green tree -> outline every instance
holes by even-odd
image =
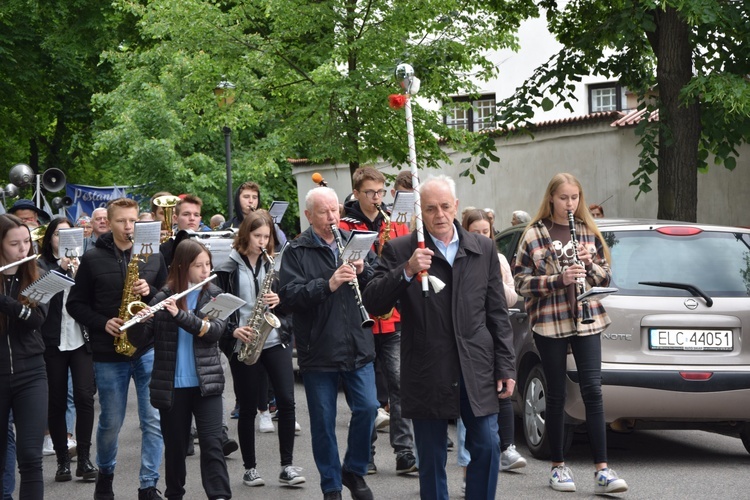
[[[99,164],[127,175],[133,183],[201,193],[213,208],[219,207],[223,185],[222,126],[232,128],[234,178],[257,180],[264,187],[263,198],[294,199],[296,194],[287,157],[348,163],[351,168],[382,158],[401,165],[407,162],[407,145],[403,115],[388,108],[388,95],[399,90],[393,74],[398,62],[411,62],[422,82],[420,97],[443,102],[451,94],[475,90],[472,78],[490,78],[496,69],[485,56],[487,50],[516,45],[512,34],[526,12],[493,13],[496,3],[443,0],[366,1],[348,0],[281,0],[210,2],[198,0],[156,0],[144,5],[121,1],[118,6],[138,19],[138,42],[106,52],[104,60],[115,67],[120,84],[110,92],[95,95],[97,111],[95,154]],[[439,136],[471,151],[488,151],[491,141],[444,127],[441,114],[415,105],[414,112],[420,162],[424,166],[436,166],[445,156],[438,143]],[[236,100],[230,108],[220,109],[212,96],[212,87],[225,78],[236,85]]]
[[[42,3],[8,0],[0,5],[0,157],[7,159],[0,171],[6,173],[16,163],[28,163],[37,173],[53,166],[69,174],[77,171],[94,177],[97,171],[92,164],[86,164],[90,139],[91,112],[90,101],[93,92],[108,88],[111,77],[108,65],[100,65],[99,56],[104,49],[125,38],[129,24],[128,19],[120,15],[107,4],[90,0],[56,0]]]
[[[638,194],[651,191],[651,175],[658,174],[658,218],[695,221],[697,206],[697,173],[708,170],[708,154],[715,154],[715,163],[732,169],[736,166],[737,146],[750,140],[750,21],[746,4],[741,1],[695,0],[657,2],[652,0],[578,0],[560,4],[553,0],[544,0],[540,4],[546,11],[549,29],[563,45],[561,51],[539,68],[512,97],[497,107],[504,110],[500,117],[502,126],[531,131],[532,104],[547,109],[560,104],[570,107],[568,101],[575,99],[573,83],[585,75],[594,74],[617,79],[641,97],[641,106],[650,113],[658,110],[658,121],[642,120],[636,131],[643,149],[639,167],[631,184],[639,188]],[[654,102],[645,98],[653,92],[657,96]]]

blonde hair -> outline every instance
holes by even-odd
[[[605,258],[609,263],[610,259],[610,253],[609,248],[588,209],[581,184],[576,177],[569,173],[557,173],[550,181],[544,195],[539,209],[528,225],[529,227],[542,219],[552,219],[552,197],[559,187],[564,184],[570,184],[576,187],[579,192],[579,198],[577,207],[574,213],[574,217],[580,220],[599,240],[603,248]]]

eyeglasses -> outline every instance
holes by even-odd
[[[387,192],[385,189],[374,191],[376,190],[368,190],[362,191],[366,196],[368,198],[372,199],[374,198],[376,194],[381,198],[385,196]]]

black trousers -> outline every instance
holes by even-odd
[[[182,499],[185,494],[186,467],[185,463],[192,419],[194,415],[198,435],[200,450],[200,466],[202,483],[208,499],[223,498],[231,498],[231,492],[228,473],[222,447],[222,402],[221,395],[201,396],[200,387],[175,389],[172,408],[168,410],[160,410],[160,424],[165,447],[165,481],[166,485],[165,496],[169,499]]]
[[[253,365],[249,366],[237,360],[236,354],[232,355],[230,362],[235,394],[239,400],[240,412],[238,422],[238,437],[245,469],[256,468],[255,437],[255,419],[259,402],[267,398],[267,391],[261,392],[258,381],[264,368],[274,389],[277,407],[280,460],[280,466],[292,465],[295,434],[295,420],[294,377],[292,361],[292,348],[277,345],[263,350],[258,361]]]
[[[37,368],[7,375],[0,375],[0,429],[7,429],[10,409],[12,409],[16,428],[16,443],[18,467],[20,476],[19,500],[42,500],[44,496],[44,487],[42,467],[42,449],[47,418],[48,390],[46,371],[42,364]],[[7,439],[3,438],[0,442],[0,470],[5,470]],[[2,476],[0,476],[0,491],[3,491]]]
[[[60,351],[56,346],[48,347],[45,352],[45,356],[49,393],[48,425],[55,451],[59,453],[67,449],[67,429],[65,417],[67,407],[68,369],[70,369],[73,385],[73,397],[76,410],[76,425],[75,429],[78,448],[85,450],[89,450],[91,446],[91,439],[94,421],[94,397],[96,390],[92,356],[84,345],[72,351]]]

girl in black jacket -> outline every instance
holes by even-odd
[[[165,447],[166,498],[182,498],[185,494],[186,460],[192,415],[195,419],[200,447],[200,464],[203,487],[209,500],[226,499],[231,497],[227,468],[222,448],[222,394],[224,387],[224,378],[219,356],[218,341],[227,324],[223,320],[203,318],[199,311],[222,290],[210,283],[175,300],[171,296],[184,291],[208,278],[212,267],[210,253],[203,245],[192,239],[185,239],[177,245],[165,287],[151,300],[151,305],[162,303],[162,308],[149,317],[149,310],[141,311],[140,316],[149,318],[130,328],[128,334],[130,341],[137,346],[153,341],[155,353],[154,364],[150,386],[151,404],[160,411],[161,428]]]
[[[76,411],[77,461],[76,476],[88,480],[96,479],[98,470],[90,461],[91,438],[94,420],[94,397],[96,390],[92,355],[87,336],[80,325],[65,310],[69,289],[57,294],[50,300],[48,315],[41,329],[46,347],[44,355],[48,378],[49,400],[48,425],[57,458],[56,482],[70,481],[72,477],[68,447],[68,436],[65,416],[67,407],[68,379],[69,369],[73,384],[73,398]],[[59,254],[59,231],[73,227],[72,222],[64,218],[55,218],[48,224],[41,246],[40,266],[49,271],[54,270],[73,278],[78,261]]]
[[[19,472],[21,477],[19,496],[20,500],[43,499],[44,495],[42,464],[42,449],[47,417],[47,379],[43,355],[44,343],[39,330],[46,317],[47,305],[31,303],[19,293],[38,278],[37,264],[33,260],[3,270],[0,279],[2,290],[0,297],[0,429],[8,429],[9,411],[13,412],[17,434],[17,456]],[[29,229],[16,216],[5,214],[0,216],[0,266],[7,266],[30,255],[32,246]],[[0,470],[4,470],[6,454],[7,439],[0,439]],[[0,492],[3,485],[0,476]]]

